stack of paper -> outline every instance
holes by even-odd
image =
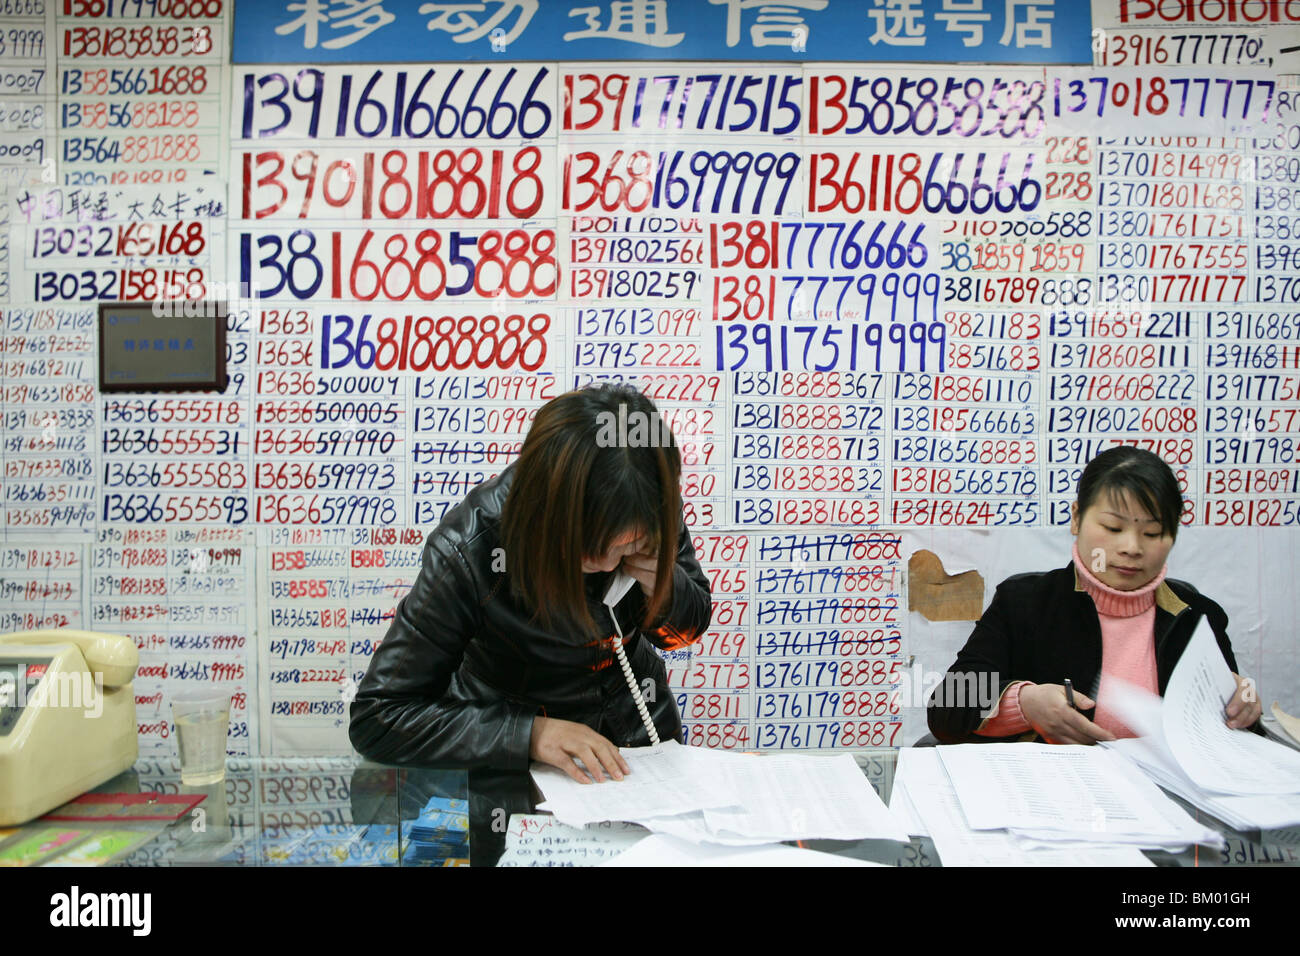
[[[1074,843],[1173,849],[1196,843],[1222,844],[1222,836],[1196,822],[1131,765],[1113,752],[1096,747],[1035,744],[971,744],[939,748],[943,767],[952,782],[967,825],[974,830],[1003,830],[1038,844]],[[908,791],[916,798],[914,785]]]
[[[699,844],[661,834],[655,834],[641,841],[634,847],[620,856],[600,865],[621,867],[644,866],[722,866],[731,867],[812,866],[840,867],[851,866],[878,866],[882,864],[778,844],[747,847],[731,847],[709,844]]]
[[[872,838],[908,842],[906,829],[883,803],[850,754],[827,757],[777,755],[769,756],[742,755],[682,746],[670,740],[659,747],[622,750],[631,770],[624,780],[581,785],[555,768],[535,765],[531,774],[546,799],[538,808],[552,812],[560,822],[576,827],[600,821],[624,821],[638,824],[669,839],[658,841],[642,852],[681,852],[681,845],[751,847],[805,839],[859,840]],[[716,862],[717,855],[706,853],[702,863]]]
[[[1129,759],[1160,785],[1236,829],[1272,829],[1300,823],[1300,752],[1258,735],[1225,726],[1224,707],[1236,691],[1236,683],[1216,644],[1208,624],[1202,621],[1172,674],[1163,699],[1115,681],[1108,685],[1108,704],[1142,737],[1104,744]]]
[[[1143,866],[1152,864],[1133,846],[1070,845],[1051,848],[1032,848],[1007,829],[976,829],[968,823],[957,792],[945,768],[941,752],[966,748],[900,749],[890,808],[902,799],[913,807],[919,826],[931,837],[944,866]],[[1043,749],[1027,743],[1008,746],[1038,750]],[[985,749],[980,745],[969,745],[976,749]]]

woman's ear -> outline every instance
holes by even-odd
[[[1079,533],[1079,518],[1077,501],[1071,503],[1071,514],[1070,533],[1077,536]]]

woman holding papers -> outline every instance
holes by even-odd
[[[1182,494],[1170,467],[1152,452],[1121,445],[1099,454],[1083,470],[1071,512],[1071,531],[1076,537],[1071,564],[1056,571],[1016,575],[1003,582],[956,660],[928,703],[930,731],[943,743],[1043,738],[1049,742],[1085,744],[1133,735],[1107,706],[1107,680],[1114,677],[1163,695],[1171,673],[1202,617],[1207,619],[1234,677],[1237,669],[1222,608],[1187,583],[1166,578],[1166,559],[1174,544],[1183,508]],[[1226,709],[1228,726],[1247,729],[1262,713],[1251,683],[1238,676],[1238,690]],[[997,702],[977,699],[976,687],[999,687]]]
[[[628,771],[617,746],[643,746],[650,738],[644,723],[652,721],[661,739],[680,738],[681,723],[662,662],[651,645],[670,650],[696,641],[711,621],[711,594],[682,515],[679,448],[652,402],[629,386],[605,385],[562,394],[539,409],[516,462],[469,493],[427,537],[418,579],[400,604],[351,705],[350,739],[361,755],[383,762],[526,770],[530,758],[558,767],[580,782],[589,782],[577,759],[597,782]],[[618,569],[636,582],[610,609],[601,601]],[[648,715],[644,722],[627,683],[637,683]],[[626,635],[623,659],[614,650],[615,633]]]

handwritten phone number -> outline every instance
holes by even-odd
[[[1076,335],[1089,338],[1176,338],[1192,336],[1192,312],[1111,311],[1107,310],[1102,312],[1070,311],[1055,311],[1049,314],[1048,335],[1055,337],[1067,337]],[[1210,313],[1223,316],[1228,313]]]
[[[1032,465],[1038,461],[1038,443],[1033,440],[1003,440],[964,438],[932,438],[924,436],[895,437],[893,459],[897,461],[947,464]]]
[[[884,406],[863,404],[812,404],[793,402],[773,404],[752,402],[737,402],[733,407],[733,426],[738,429],[758,428],[765,429],[778,428],[784,431],[791,429],[822,429],[879,431],[883,426]]]
[[[849,499],[751,498],[735,497],[733,501],[733,521],[743,525],[780,525],[839,524],[859,526],[878,523],[881,517],[880,501],[865,501],[857,497]]]
[[[1206,469],[1204,490],[1207,495],[1242,494],[1300,494],[1300,469]]]
[[[966,526],[1000,526],[1037,524],[1040,512],[1037,502],[1001,501],[992,503],[985,501],[938,499],[917,499],[895,498],[892,503],[892,523],[901,525]]]
[[[944,405],[924,406],[895,404],[893,410],[893,428],[898,431],[919,432],[934,432],[948,434],[961,432],[1024,435],[1033,435],[1037,424],[1037,413],[1032,410],[985,409]]]
[[[857,659],[851,660],[808,661],[764,661],[757,665],[755,687],[761,689],[811,687],[852,687],[889,685],[896,684],[903,662],[890,659]]]
[[[1102,38],[1101,47],[1095,51],[1098,66],[1198,65],[1242,65],[1260,62],[1263,41],[1261,37],[1248,34],[1166,34],[1152,30],[1126,33],[1113,32]],[[1200,54],[1204,43],[1204,57]]]
[[[1162,208],[1241,211],[1246,209],[1246,189],[1242,185],[1222,183],[1217,184],[1143,180],[1133,181],[1110,180],[1101,182],[1098,193],[1098,205],[1103,207]]]
[[[46,271],[33,273],[33,295],[36,302],[61,300],[68,301],[148,301],[178,299],[204,299],[206,292],[206,271],[201,267],[182,269],[157,269],[151,267],[143,269],[99,270],[84,270],[77,272]]]
[[[700,265],[703,260],[703,240],[678,237],[618,237],[612,238],[584,236],[575,236],[571,239],[570,260],[573,264],[599,264]]]
[[[488,369],[537,371],[544,363],[547,355],[547,336],[551,327],[550,315],[540,312],[525,318],[522,314],[474,316],[404,316],[401,321],[391,316],[381,318],[374,326],[373,339],[367,334],[372,315],[366,314],[355,320],[347,314],[325,314],[321,317],[321,369],[354,368],[407,371]]]
[[[341,422],[361,424],[396,425],[407,412],[399,402],[363,401],[307,401],[257,402],[253,419],[259,424],[316,425],[336,424]]]
[[[1102,451],[1116,446],[1130,446],[1142,448],[1162,457],[1172,466],[1185,466],[1192,463],[1194,446],[1193,439],[1129,438],[1090,439],[1078,438],[1053,438],[1048,443],[1048,462],[1052,464],[1084,464]]]
[[[482,67],[474,81],[465,68],[427,69],[413,85],[414,72],[375,70],[361,83],[364,74],[350,67],[326,71],[309,67],[298,71],[291,81],[285,73],[243,74],[240,133],[243,139],[266,139],[290,129],[289,136],[301,136],[302,118],[294,113],[301,107],[311,107],[305,135],[310,138],[390,137],[397,139],[506,137],[538,138],[550,129],[554,104],[537,95],[550,71],[543,65],[532,75],[531,84],[518,68]],[[321,120],[333,115],[334,124],[322,127]],[[354,84],[361,87],[353,107]],[[482,105],[492,93],[490,104]]]
[[[1232,438],[1216,438],[1207,440],[1205,462],[1209,465],[1267,465],[1294,464],[1300,460],[1300,440],[1294,440],[1288,437]]]
[[[848,397],[864,399],[874,399],[880,397],[884,380],[883,374],[846,373],[834,372],[825,373],[791,372],[772,373],[744,371],[733,375],[733,394],[738,397],[750,396],[763,397],[770,396],[788,398],[831,398]]]
[[[103,499],[102,520],[109,522],[146,523],[155,524],[185,521],[214,522],[234,525],[243,523],[248,517],[247,497],[234,495],[218,496],[168,495],[133,495],[106,494]]]
[[[446,297],[476,295],[483,298],[549,297],[555,293],[559,282],[555,230],[487,230],[479,234],[422,229],[411,242],[403,231],[377,236],[372,229],[327,232],[328,249],[317,257],[317,235],[308,229],[297,229],[284,238],[277,234],[239,234],[240,282],[256,283],[259,299],[287,296],[317,300],[327,275],[329,280],[326,298],[337,299],[402,301],[410,297],[425,301]],[[463,278],[453,279],[454,270],[463,270]],[[253,245],[260,256],[254,266]]]
[[[623,73],[565,73],[562,78],[564,90],[563,131],[619,132],[625,130],[656,130],[767,133],[783,137],[798,129],[801,122],[801,89],[803,78],[793,74],[727,74],[712,74],[636,76]],[[762,95],[762,106],[750,95]]]
[[[140,19],[149,18],[196,19],[205,18],[214,19],[222,15],[223,0],[64,0],[61,15],[67,17]]]
[[[169,462],[162,465],[137,462],[106,462],[104,466],[104,487],[142,487],[176,489],[194,488],[211,489],[242,489],[247,485],[246,465],[238,462]]]
[[[62,56],[74,58],[193,58],[211,53],[215,47],[212,29],[209,25],[189,26],[157,26],[146,25],[139,27],[65,27],[63,31]]]
[[[689,204],[690,211],[758,215],[779,215],[786,211],[785,202],[801,166],[799,153],[694,150],[658,151],[635,150],[628,154],[619,148],[606,159],[601,153],[589,150],[566,155],[563,161],[561,206],[564,211],[582,212],[595,207],[607,213],[681,209]],[[701,201],[713,198],[707,209],[702,210]]]
[[[719,375],[671,374],[653,374],[645,373],[628,375],[618,372],[605,373],[585,373],[574,376],[573,388],[582,388],[595,381],[626,381],[632,383],[645,395],[655,401],[688,402],[716,402],[723,380]]]
[[[893,717],[901,714],[901,693],[897,691],[875,691],[844,692],[824,691],[801,693],[758,694],[756,698],[756,717],[761,718],[789,719],[839,717],[855,718]],[[708,717],[724,716],[709,713]]]
[[[472,407],[439,405],[433,406],[428,405],[415,408],[411,429],[415,432],[487,434],[526,433],[537,413],[537,408],[511,407]]]
[[[833,747],[858,748],[894,746],[902,727],[901,721],[866,721],[855,723],[851,722],[776,724],[759,724],[756,733],[757,745],[762,748],[781,749],[816,749]]]
[[[298,218],[308,218],[316,194],[327,208],[340,211],[332,214],[318,209],[315,215],[367,219],[455,219],[497,218],[527,219],[542,209],[545,193],[542,176],[538,173],[544,159],[540,148],[531,145],[513,153],[506,171],[506,152],[497,148],[484,153],[476,147],[414,152],[396,149],[381,153],[346,151],[322,165],[322,155],[313,149],[300,150],[291,156],[274,150],[242,155],[242,218],[266,219],[284,210]],[[290,204],[291,189],[302,197]]]
[[[1129,80],[1104,75],[1063,81],[1061,77],[1052,78],[1051,116],[1055,117],[1092,110],[1097,118],[1113,117],[1120,112],[1131,112],[1134,117],[1164,117],[1176,104],[1178,117],[1235,117],[1239,107],[1241,120],[1253,117],[1267,123],[1277,87],[1276,81],[1206,77],[1135,77]]]
[[[891,490],[896,493],[913,494],[993,495],[1002,496],[1032,497],[1038,493],[1037,476],[1033,470],[1003,468],[999,469],[944,468],[897,466],[892,469]]]
[[[814,465],[798,466],[737,465],[734,469],[732,488],[738,492],[845,493],[859,492],[866,493],[881,491],[883,474],[881,470],[847,466]]]
[[[954,153],[947,162],[942,151],[931,154],[924,178],[921,173],[924,162],[919,153],[869,153],[840,151],[809,154],[808,161],[808,213],[839,211],[852,215],[862,212],[894,211],[907,216],[922,209],[932,215],[983,215],[994,209],[1003,213],[1033,211],[1044,198],[1043,183],[1033,177],[1034,152],[1024,152],[1019,177],[1007,178],[1014,154]],[[864,168],[859,175],[859,161]]]
[[[634,340],[627,342],[582,342],[574,344],[574,367],[592,366],[606,368],[667,367],[702,367],[699,349],[696,343],[650,342],[639,342]]]
[[[275,462],[259,461],[255,467],[255,487],[260,490],[349,490],[388,491],[396,485],[396,467],[393,463],[337,462],[326,464],[314,463],[306,464],[296,461]]]
[[[730,221],[709,224],[710,265],[715,268],[752,270],[766,268],[796,268],[801,236],[808,242],[804,257],[809,269],[820,268],[824,262],[830,268],[898,269],[906,265],[919,270],[927,262],[929,253],[921,238],[926,226],[897,220],[880,220],[871,228],[871,220],[859,219],[851,227],[845,222],[792,222]],[[780,232],[784,229],[790,232],[782,260]],[[830,235],[829,249],[818,247],[822,234]],[[905,243],[902,236],[909,226],[913,229]]]
[[[1039,136],[1046,122],[1043,104],[1045,85],[1041,80],[1014,79],[1008,82],[996,77],[986,85],[980,77],[945,77],[941,94],[939,80],[929,76],[913,79],[904,76],[895,77],[875,75],[847,78],[841,75],[814,75],[809,77],[808,132],[814,135],[893,135],[985,137],[995,135],[1008,139],[1021,135],[1029,140]],[[1003,92],[1007,97],[1005,104],[996,102]],[[915,90],[915,102],[909,99],[909,90]]]
[[[130,103],[107,101],[65,102],[60,104],[60,129],[192,129],[200,123],[199,103],[195,100],[167,100]]]
[[[1203,505],[1203,521],[1208,526],[1221,526],[1285,527],[1300,524],[1300,502],[1292,498],[1284,499],[1240,499],[1207,498]]]
[[[826,593],[842,591],[849,592],[896,593],[898,582],[896,569],[880,565],[854,567],[811,568],[767,567],[760,569],[755,582],[755,593]],[[856,653],[850,649],[853,642],[843,642],[843,654]],[[763,655],[762,641],[758,652]]]
[[[877,462],[881,456],[881,440],[876,437],[862,437],[814,435],[781,435],[770,433],[748,434],[733,434],[733,456],[738,459],[764,459],[786,461]]]
[[[1267,369],[1300,367],[1300,348],[1273,343],[1261,344],[1249,344],[1216,342],[1206,344],[1206,366],[1213,368],[1226,367]]]
[[[1008,220],[988,219],[951,219],[942,231],[945,236],[984,238],[1067,238],[1085,238],[1092,234],[1093,213],[1090,209],[1050,211],[1045,217],[1020,217]]]
[[[893,657],[901,651],[902,639],[898,629],[882,627],[858,630],[849,629],[760,631],[757,635],[758,641],[757,652],[758,656],[798,656]],[[897,574],[897,569],[890,568],[889,575],[891,579]]]
[[[597,268],[593,269],[574,266],[570,271],[570,295],[576,299],[621,299],[632,298],[693,299],[700,276],[699,272],[692,270],[676,271]]]
[[[102,164],[110,162],[135,163],[216,163],[218,137],[195,134],[133,135],[122,138],[81,136],[64,138],[62,156],[65,162]]]
[[[363,495],[338,496],[293,494],[289,495],[257,495],[255,521],[259,524],[309,524],[326,526],[392,524],[396,522],[399,511],[397,498]]]
[[[1166,213],[1141,210],[1118,210],[1101,212],[1098,233],[1102,237],[1205,238],[1241,238],[1249,235],[1245,217],[1238,215],[1227,215],[1215,213]]]
[[[1079,368],[1185,368],[1191,364],[1192,346],[1171,344],[1110,342],[1093,343],[1081,342],[1060,343],[1055,341],[1051,346],[1051,367],[1055,370]]]
[[[129,429],[110,427],[103,430],[102,449],[105,454],[157,454],[235,456],[239,455],[241,442],[246,443],[247,439],[241,431],[209,429],[200,430],[139,428]]]
[[[1012,271],[1077,273],[1092,270],[1088,246],[1083,243],[1040,243],[1028,246],[1022,243],[977,242],[973,244],[946,242],[942,244],[943,268],[960,272],[973,271],[1007,272]]]
[[[1215,405],[1207,409],[1206,431],[1244,433],[1254,432],[1269,434],[1300,431],[1300,408],[1270,408]]]
[[[1055,433],[1138,432],[1142,433],[1193,432],[1198,431],[1198,410],[1193,406],[1129,406],[1111,403],[1093,406],[1062,405],[1049,409],[1048,432]]]
[[[768,275],[766,283],[760,275],[714,275],[711,316],[716,320],[725,323],[740,319],[750,322],[762,319],[772,323],[778,317],[793,320],[809,320],[823,318],[883,318],[887,310],[889,323],[901,321],[910,313],[912,322],[937,321],[941,286],[939,273],[886,271],[882,276],[870,271],[859,276],[837,274],[781,276],[780,281],[790,286],[783,303],[777,294],[777,275]],[[1004,277],[1000,280],[989,279],[988,291],[993,296],[998,281],[1014,296],[1024,297],[1024,280]],[[822,309],[822,299],[828,288],[834,298],[834,311]],[[944,299],[954,299],[957,287],[950,278],[945,278],[947,289]],[[1028,279],[1036,293],[1040,279]],[[814,290],[810,304],[805,285]],[[964,277],[961,283],[969,283],[969,277]]]
[[[445,441],[423,442],[417,441],[412,444],[411,461],[416,465],[435,464],[498,464],[505,466],[522,451],[522,442],[461,442]]]
[[[30,230],[32,234],[31,255],[34,259],[59,256],[92,257],[107,256],[120,257],[169,256],[197,257],[206,250],[208,240],[204,223],[197,221],[169,223],[133,222],[115,227],[82,225],[73,227],[33,226]]]
[[[609,307],[576,309],[574,313],[577,336],[648,335],[691,337],[702,322],[700,310],[693,308],[654,308],[649,306],[637,308],[615,308]]]

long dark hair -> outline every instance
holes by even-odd
[[[1160,523],[1162,533],[1176,539],[1183,509],[1183,497],[1176,477],[1167,463],[1154,453],[1134,446],[1122,445],[1103,451],[1089,462],[1080,476],[1077,493],[1077,513],[1080,519],[1087,510],[1103,493],[1110,496],[1126,493]]]
[[[644,623],[647,627],[670,601],[681,519],[680,450],[653,402],[630,385],[607,383],[558,395],[540,409],[526,436],[503,510],[501,525],[507,576],[514,594],[534,609],[536,619],[549,628],[564,622],[575,623],[589,635],[596,636],[596,624],[588,612],[581,567],[583,559],[605,555],[619,536],[632,530],[646,535],[645,547],[658,552],[656,589],[648,601]]]

